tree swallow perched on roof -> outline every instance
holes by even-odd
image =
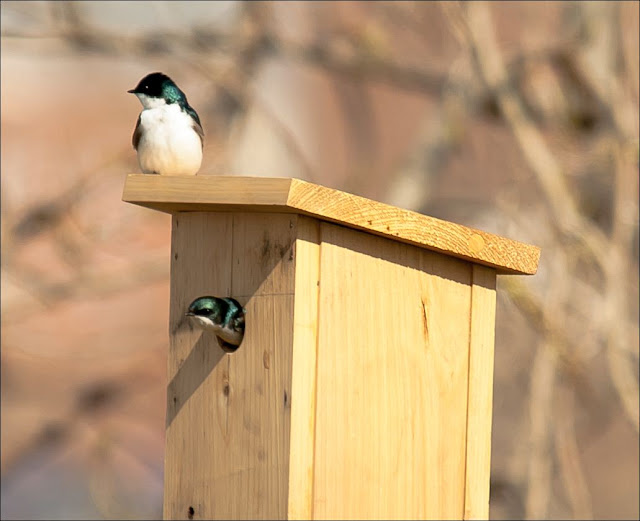
[[[195,175],[201,166],[204,134],[197,112],[188,104],[186,96],[169,77],[159,72],[155,72],[144,77],[134,89],[127,91],[136,95],[144,107],[138,118],[132,140],[133,146],[136,150],[140,167],[144,174],[175,175]]]
[[[213,331],[217,336],[221,346],[230,350],[235,350],[241,343],[244,335],[246,310],[233,298],[221,298],[209,296],[204,296],[196,299],[189,306],[186,316],[191,317],[192,322],[202,329]]]

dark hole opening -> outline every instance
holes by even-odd
[[[243,342],[241,341],[240,345],[237,345],[231,344],[223,340],[219,337],[217,337],[218,343],[219,345],[223,350],[224,351],[228,353],[232,353],[236,351],[240,346]]]

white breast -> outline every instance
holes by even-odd
[[[222,327],[213,323],[210,319],[200,316],[195,315],[190,317],[198,326],[205,330],[212,331],[223,340],[234,345],[239,345],[243,338],[243,334],[228,327]]]
[[[190,116],[182,111],[178,104],[170,104],[145,109],[141,112],[140,121],[143,132],[137,148],[139,165],[143,173],[149,174],[154,173],[164,175],[195,175],[200,168],[202,159],[202,144],[200,138],[193,128]]]

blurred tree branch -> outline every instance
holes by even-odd
[[[620,212],[628,206],[626,199],[637,192],[637,180],[626,174],[626,168],[617,168],[615,174],[616,184],[624,187],[617,191],[618,196],[614,202],[615,214],[613,235],[609,238],[581,214],[571,191],[564,180],[564,173],[542,135],[527,116],[518,95],[509,85],[504,63],[497,45],[488,5],[480,2],[466,4],[461,15],[466,26],[466,35],[471,52],[480,73],[487,85],[493,90],[506,122],[514,134],[523,154],[543,189],[562,242],[582,241],[599,267],[606,275],[605,306],[606,327],[609,331],[604,333],[610,350],[614,351],[610,356],[613,363],[612,377],[621,400],[634,427],[638,430],[640,426],[637,379],[630,373],[630,366],[626,363],[620,363],[621,350],[616,317],[626,314],[624,280],[626,274],[634,279],[637,287],[637,269],[631,270],[624,265],[624,259],[631,258],[631,243],[635,227],[633,221],[622,217]],[[568,249],[568,253],[577,253],[575,249]]]

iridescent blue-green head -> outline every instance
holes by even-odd
[[[137,95],[144,108],[155,108],[167,104],[177,103],[181,106],[189,106],[185,94],[169,77],[162,73],[158,72],[154,72],[142,78],[136,87],[127,92]]]
[[[186,316],[190,317],[193,323],[198,327],[205,330],[211,330],[221,339],[230,344],[237,346],[240,344],[243,338],[245,326],[245,311],[241,305],[233,298],[222,298],[210,296],[203,296],[194,300],[189,306]]]

